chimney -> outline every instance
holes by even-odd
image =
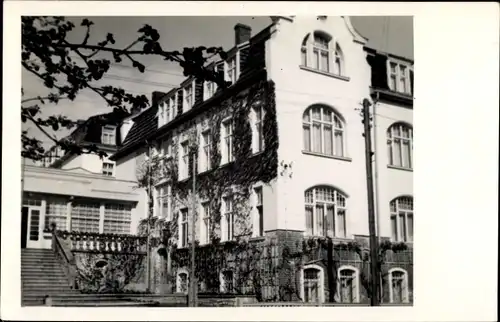
[[[158,91],[154,91],[153,90],[151,99],[152,99],[151,105],[153,106],[157,104],[160,98],[161,99],[164,95],[165,97],[166,93]]]
[[[235,45],[238,45],[245,42],[250,40],[251,36],[251,27],[248,27],[250,26],[239,23],[237,24],[236,24],[234,28],[235,32]]]

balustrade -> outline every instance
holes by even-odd
[[[68,243],[71,251],[76,252],[114,253],[126,253],[139,254],[146,253],[146,249],[147,237],[128,235],[108,234],[104,234],[85,232],[78,232],[58,231],[57,234],[59,238]]]

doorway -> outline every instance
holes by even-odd
[[[29,208],[27,207],[22,207],[22,211],[21,230],[21,247],[22,249],[26,248],[27,244],[28,221]]]

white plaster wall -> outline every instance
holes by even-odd
[[[61,169],[71,169],[81,167],[83,167],[83,156],[81,155],[75,155],[71,157],[62,164]]]
[[[404,195],[409,195],[413,196],[413,171],[401,169],[396,169],[388,167],[389,162],[387,146],[387,137],[386,132],[391,125],[398,122],[404,122],[413,125],[413,110],[397,105],[381,103],[377,103],[375,107],[376,137],[376,152],[375,156],[378,160],[376,164],[376,175],[378,182],[378,196],[379,204],[376,208],[378,209],[379,227],[380,236],[391,237],[390,216],[390,211],[389,207],[390,201],[397,197]]]
[[[279,177],[277,183],[277,208],[276,227],[297,230],[305,230],[304,201],[304,191],[312,186],[325,184],[333,186],[348,194],[348,209],[347,226],[348,234],[368,234],[368,227],[364,144],[362,123],[359,109],[364,98],[369,98],[369,90],[371,73],[362,45],[353,41],[353,37],[341,17],[330,17],[324,21],[318,21],[315,16],[308,18],[297,18],[292,22],[281,20],[277,26],[277,31],[266,45],[268,76],[276,83],[276,96],[278,127],[280,143],[278,154],[278,158],[288,163],[292,161],[293,178]],[[332,106],[345,119],[347,156],[350,160],[341,160],[303,154],[302,115],[306,108],[314,103],[322,103]],[[321,30],[337,38],[345,56],[345,68],[348,81],[323,75],[300,69],[301,58],[300,51],[302,42],[305,36],[315,30]]]

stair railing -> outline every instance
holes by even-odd
[[[57,229],[55,222],[51,224],[52,242],[52,249],[60,262],[61,263],[66,276],[68,279],[69,284],[72,289],[78,289],[77,278],[77,271],[76,262],[70,247],[68,247],[60,237],[60,233]]]

